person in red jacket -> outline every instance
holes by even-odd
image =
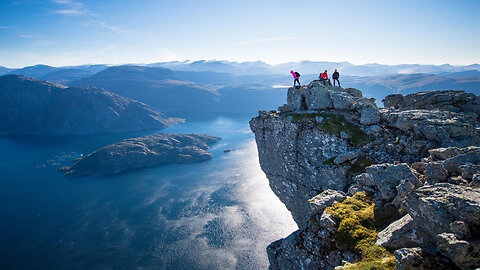
[[[328,78],[328,74],[326,69],[324,72],[320,74],[319,78],[322,83],[323,81],[323,84],[327,86],[327,85],[331,85],[330,79]]]
[[[294,78],[294,87],[296,87],[296,82],[298,82],[298,87],[301,87],[301,85],[299,81],[300,74],[298,72],[294,72],[292,69],[290,72]]]

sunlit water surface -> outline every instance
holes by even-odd
[[[268,263],[265,247],[271,242],[286,236],[297,228],[290,214],[269,188],[267,179],[259,166],[255,142],[248,126],[249,117],[236,116],[194,120],[161,131],[172,133],[200,133],[223,137],[221,141],[210,148],[215,158],[206,162],[186,165],[172,165],[136,170],[113,176],[97,176],[73,179],[65,178],[58,170],[59,166],[70,165],[73,159],[97,148],[124,138],[154,133],[155,132],[73,137],[40,138],[36,137],[0,138],[0,269],[267,269]],[[234,148],[231,153],[223,153],[224,148]]]

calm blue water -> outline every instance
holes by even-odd
[[[222,141],[212,146],[213,159],[203,163],[184,165],[171,165],[137,170],[114,176],[96,176],[74,179],[65,178],[57,171],[60,166],[69,165],[74,158],[124,138],[148,134],[142,133],[71,137],[42,138],[38,137],[0,138],[0,269],[266,269],[268,264],[265,248],[270,242],[286,236],[297,228],[290,214],[269,188],[267,179],[259,167],[256,146],[248,125],[249,117],[236,116],[193,120],[161,131],[172,133],[202,133],[222,137]],[[222,153],[224,148],[233,148],[234,152]]]

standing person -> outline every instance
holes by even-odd
[[[296,83],[298,82],[298,86],[300,87],[301,85],[299,81],[300,74],[298,72],[294,72],[292,69],[290,72],[294,78],[294,87],[296,87]]]
[[[339,82],[338,83],[339,88],[341,86],[340,84],[339,77],[339,73],[336,68],[334,72],[332,75],[333,81],[334,81],[333,84],[335,87],[335,81]]]
[[[322,83],[323,81],[324,86],[331,85],[331,83],[328,77],[328,74],[326,69],[324,72],[320,74],[319,78]]]

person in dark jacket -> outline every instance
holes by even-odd
[[[339,82],[338,83],[339,88],[341,86],[340,84],[339,77],[339,73],[336,68],[334,72],[332,75],[333,80],[333,84],[335,87],[335,81]]]

